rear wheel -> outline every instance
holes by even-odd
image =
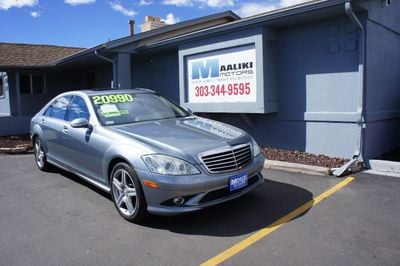
[[[110,179],[111,183],[111,192],[113,201],[115,206],[122,217],[127,220],[131,222],[139,222],[146,216],[147,212],[147,206],[142,188],[136,174],[133,169],[129,164],[125,163],[119,163],[114,166],[112,170]]]
[[[49,169],[49,163],[47,162],[47,158],[45,152],[44,152],[41,139],[38,137],[37,136],[34,140],[34,149],[35,161],[36,165],[40,170],[45,171]]]

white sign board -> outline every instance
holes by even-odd
[[[188,103],[219,103],[250,102],[256,102],[257,98],[256,69],[256,53],[254,44],[242,46],[215,51],[192,55],[186,57],[186,68],[188,95]]]

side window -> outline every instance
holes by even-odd
[[[48,107],[49,108],[45,111],[44,115],[50,117],[56,118],[58,119],[65,120],[65,117],[69,103],[70,103],[72,96],[63,96],[58,98]]]
[[[75,96],[68,110],[67,115],[67,121],[71,121],[78,118],[84,118],[88,120],[89,120],[89,112],[86,104],[83,98],[79,96]]]
[[[51,104],[46,110],[43,115],[49,117],[51,117],[51,115],[53,108]]]

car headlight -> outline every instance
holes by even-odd
[[[252,139],[253,152],[253,156],[255,157],[261,153],[261,151],[260,147],[254,139]]]
[[[200,172],[195,166],[183,160],[169,156],[157,154],[152,155],[146,155],[142,156],[142,158],[149,169],[152,173],[167,175],[190,175],[199,174]]]

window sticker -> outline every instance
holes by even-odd
[[[101,113],[100,113],[102,116],[107,118],[108,117],[118,116],[130,114],[128,110],[119,110],[116,105],[112,104],[105,104],[100,106]]]

